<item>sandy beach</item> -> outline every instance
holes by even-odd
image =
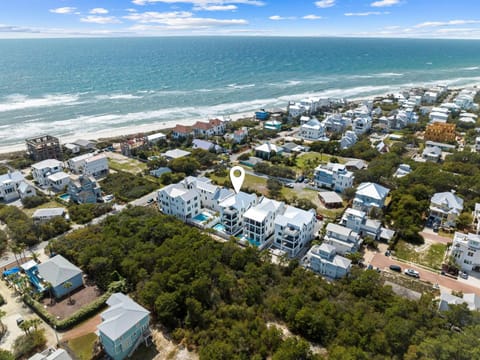
[[[204,118],[197,118],[193,119],[187,119],[175,122],[169,122],[161,121],[148,124],[138,125],[134,125],[126,127],[119,127],[95,132],[81,133],[77,133],[73,135],[59,137],[61,145],[80,139],[84,139],[93,140],[113,138],[141,133],[145,133],[159,131],[172,128],[178,124],[189,126],[192,125],[198,121],[204,121],[209,120]],[[5,146],[0,146],[0,154],[13,153],[11,152],[26,151],[25,143],[16,144]],[[239,113],[228,115],[229,119],[233,121],[244,118],[248,118],[253,116],[253,112],[249,112],[247,113]],[[224,116],[218,116],[221,120]]]

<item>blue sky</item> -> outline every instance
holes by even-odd
[[[480,0],[285,0],[17,0],[9,1],[0,1],[0,38],[37,37],[116,36],[222,35],[310,36],[408,37],[419,38],[471,38],[480,39]]]

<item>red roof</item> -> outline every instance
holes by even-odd
[[[174,132],[179,133],[187,134],[191,132],[192,130],[190,126],[178,125],[177,124],[173,130]]]
[[[222,121],[218,119],[213,119],[209,120],[209,123],[214,126],[218,126],[221,125]]]
[[[208,130],[212,128],[214,126],[209,123],[197,121],[193,126],[194,129],[207,130]]]

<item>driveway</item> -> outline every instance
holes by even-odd
[[[432,229],[425,228],[422,232],[418,233],[426,240],[432,243],[439,243],[447,245],[448,244],[453,242],[453,239],[451,238],[441,236],[431,230]]]
[[[15,294],[13,290],[7,287],[6,283],[2,280],[0,280],[0,292],[5,299],[7,303],[0,308],[2,310],[6,312],[6,314],[2,321],[7,327],[7,332],[4,337],[0,341],[0,348],[8,350],[13,350],[12,347],[16,338],[24,334],[24,333],[18,326],[16,322],[17,316],[20,315],[26,320],[39,317],[29,309],[30,308],[23,303],[20,296]],[[47,346],[53,346],[57,344],[56,337],[54,330],[49,327],[43,320],[41,327],[45,329],[45,333],[47,340]]]
[[[389,265],[394,264],[398,265],[402,268],[402,272],[407,268],[412,268],[420,273],[420,279],[430,282],[433,284],[437,283],[441,287],[452,290],[461,291],[464,293],[474,293],[480,296],[480,287],[475,286],[474,282],[470,283],[467,281],[461,281],[442,275],[438,272],[430,271],[411,263],[407,263],[395,260],[392,258],[386,256],[382,253],[376,253],[373,257],[370,263],[372,266],[380,268],[382,270],[388,270]]]

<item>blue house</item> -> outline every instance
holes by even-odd
[[[101,197],[101,189],[94,177],[81,175],[76,179],[72,179],[68,185],[68,189],[67,191],[70,196],[70,200],[76,203],[82,204],[87,203],[96,203]]]
[[[121,293],[113,293],[107,301],[109,308],[101,314],[102,322],[98,327],[100,340],[105,351],[113,360],[122,360],[131,356],[136,349],[143,341],[147,341],[150,335],[149,324],[149,311],[138,304],[127,296]]]
[[[41,282],[47,282],[51,284],[54,296],[60,298],[80,287],[83,286],[83,278],[82,270],[68,261],[62,255],[57,255],[52,258],[38,265],[37,270],[33,272]],[[64,284],[69,281],[72,285],[70,288],[66,288]]]

